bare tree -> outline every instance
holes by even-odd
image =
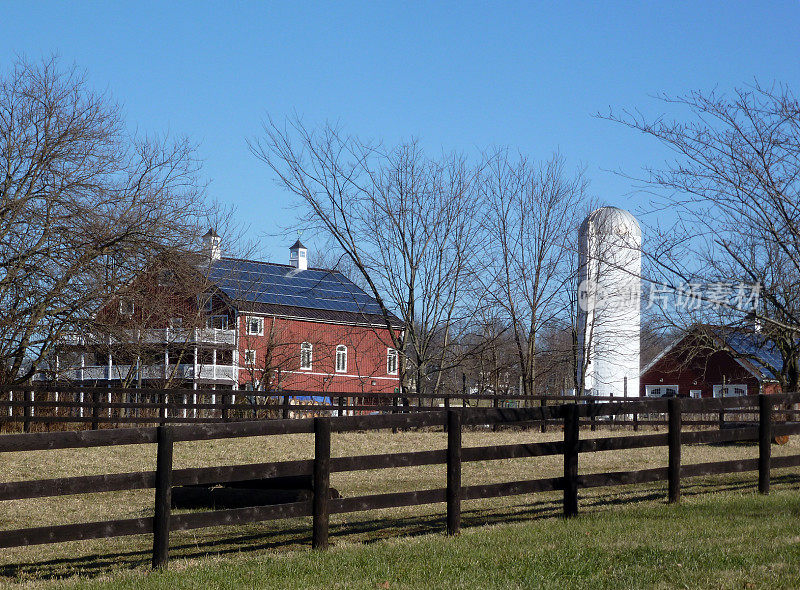
[[[471,314],[472,267],[480,238],[479,203],[476,194],[477,171],[458,155],[444,156],[436,161],[425,156],[416,142],[403,143],[389,150],[342,134],[341,130],[330,125],[311,131],[297,118],[282,128],[270,120],[265,124],[263,137],[250,143],[252,152],[275,172],[280,185],[299,198],[303,229],[329,237],[363,280],[364,288],[376,299],[394,348],[402,352],[401,365],[404,387],[414,382],[418,392],[432,372],[436,375],[461,361],[454,356],[454,344]],[[392,313],[400,316],[404,327],[399,330],[392,326]],[[441,388],[441,379],[435,379],[432,386],[434,392]]]
[[[656,191],[655,207],[671,209],[680,221],[657,230],[648,259],[654,279],[676,291],[697,283],[700,300],[714,304],[711,313],[731,324],[758,321],[762,345],[778,352],[781,366],[768,367],[778,376],[784,391],[796,391],[800,385],[800,176],[800,104],[787,86],[764,87],[756,83],[753,87],[740,88],[727,95],[714,92],[696,92],[676,97],[660,96],[669,107],[687,113],[683,120],[661,116],[651,120],[638,112],[611,113],[606,117],[652,137],[675,152],[675,158],[662,169],[647,169],[643,180]],[[760,288],[758,306],[742,305],[735,292],[709,292],[711,286],[739,284]],[[688,315],[693,323],[698,313]]]
[[[490,267],[483,274],[486,290],[495,306],[502,311],[503,317],[512,334],[525,395],[534,394],[537,374],[538,342],[542,328],[568,317],[570,300],[567,291],[574,289],[574,269],[569,260],[574,257],[576,233],[586,201],[587,181],[581,169],[572,174],[566,171],[563,157],[555,153],[548,161],[538,164],[531,162],[523,156],[513,159],[507,149],[490,159],[482,179],[481,187],[487,210],[485,225],[487,237],[484,252]]]
[[[166,251],[177,252],[194,243],[204,208],[197,182],[198,165],[192,145],[184,138],[176,141],[132,135],[125,127],[119,108],[107,95],[90,90],[78,69],[62,69],[55,58],[34,64],[20,58],[0,80],[0,284],[0,303],[5,313],[0,321],[0,381],[25,381],[65,333],[82,332],[109,295],[143,270],[153,257]]]

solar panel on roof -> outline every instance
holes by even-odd
[[[758,369],[768,377],[775,379],[778,376],[774,374],[773,368],[780,370],[783,366],[783,360],[779,352],[772,341],[768,341],[756,333],[750,332],[733,331],[724,335],[725,339],[728,344],[735,352],[749,360],[756,365]]]
[[[217,284],[220,289],[232,298],[256,303],[273,304],[366,314],[380,314],[381,310],[376,301],[340,273],[333,271],[313,269],[298,271],[292,267],[261,262],[225,259],[214,262],[211,268],[209,278]]]

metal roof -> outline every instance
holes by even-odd
[[[783,360],[780,353],[776,348],[774,342],[768,340],[760,333],[750,330],[732,330],[720,335],[728,346],[738,355],[750,362],[766,379],[777,381],[778,377],[772,369],[780,370],[783,366]]]
[[[267,313],[280,310],[282,315],[305,317],[309,315],[305,310],[325,311],[331,320],[354,321],[377,323],[382,316],[381,308],[373,297],[369,295],[338,271],[312,268],[301,270],[289,265],[228,258],[223,258],[210,263],[209,278],[226,295],[234,301],[247,303],[252,310],[260,309]]]

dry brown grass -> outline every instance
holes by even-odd
[[[114,568],[145,566],[149,561],[150,536],[137,536],[4,550],[0,573],[18,580],[30,575],[57,576],[78,571],[92,575]],[[153,490],[145,490],[2,502],[0,528],[7,529],[146,516],[152,515]],[[155,445],[133,445],[92,449],[77,449],[4,454],[0,470],[0,482],[155,469]],[[230,528],[220,528],[174,533],[172,540],[172,553],[190,560],[206,554],[304,546],[310,541],[310,519],[297,519]],[[193,467],[312,458],[313,435],[292,435],[180,443],[175,446],[175,468]],[[331,532],[334,542],[357,542],[442,529],[444,506],[434,505],[333,516]],[[344,496],[445,487],[445,465],[395,469],[332,474],[332,483]],[[343,456],[445,448],[447,435],[439,431],[402,432],[395,434],[387,431],[333,434],[332,455]],[[559,514],[560,494],[554,493],[465,502],[464,526]],[[563,469],[561,456],[463,463],[463,485],[560,476]],[[666,447],[582,454],[579,463],[581,473],[629,470],[667,466]],[[594,510],[619,502],[664,501],[665,483],[648,485],[584,490],[581,495],[582,510]],[[464,431],[464,447],[561,440],[561,431],[542,433],[531,431]],[[757,457],[757,444],[684,446],[684,464]],[[755,473],[685,480],[685,494],[706,493],[725,488],[755,489]],[[795,485],[800,478],[800,469],[775,471],[776,486]],[[773,446],[774,455],[800,454],[800,437],[793,437],[786,446]],[[633,433],[582,430],[581,437],[607,436]]]

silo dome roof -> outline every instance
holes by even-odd
[[[602,234],[626,234],[641,237],[641,229],[639,224],[635,217],[629,212],[623,209],[612,206],[606,206],[595,210],[589,214],[580,227],[580,234],[586,234],[591,223],[593,233]]]

